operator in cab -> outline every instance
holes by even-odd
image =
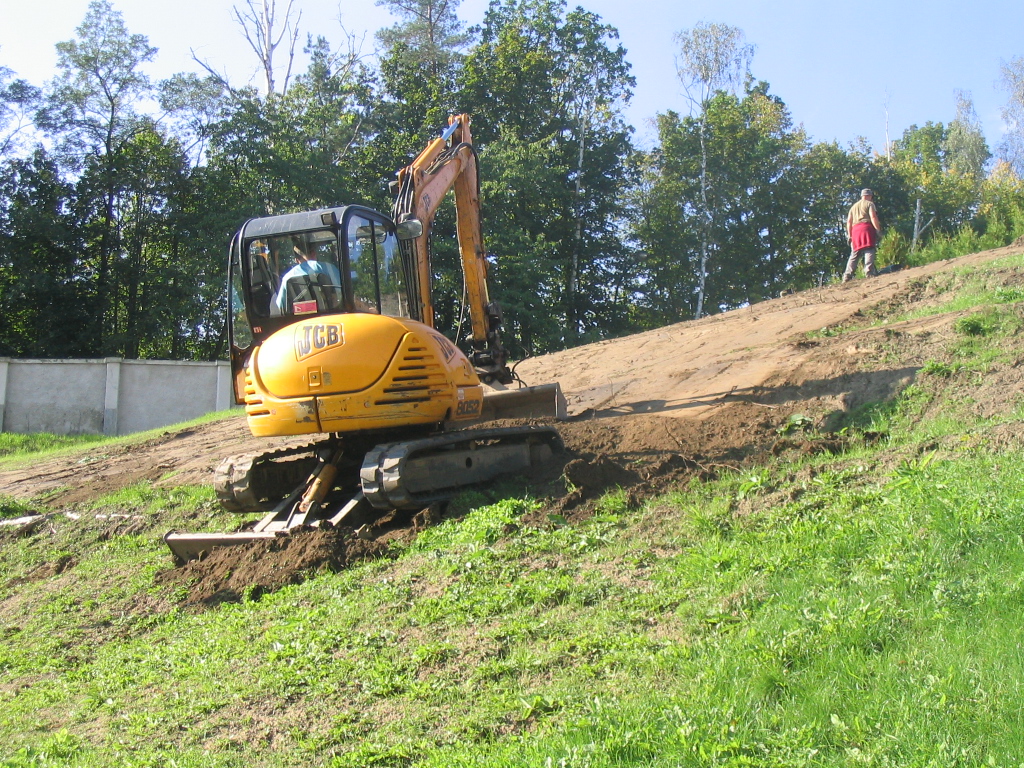
[[[334,264],[321,262],[316,257],[316,252],[298,236],[292,239],[294,265],[282,277],[280,286],[274,298],[274,304],[279,312],[285,313],[291,310],[297,314],[302,313],[298,306],[302,302],[295,301],[294,297],[302,295],[304,291],[309,293],[308,300],[315,300],[314,291],[310,286],[326,283],[332,295],[340,295],[342,285],[340,272]],[[323,276],[323,280],[318,276]]]

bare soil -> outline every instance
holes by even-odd
[[[630,504],[694,477],[708,478],[789,451],[841,453],[847,438],[832,434],[858,406],[890,399],[915,380],[922,364],[946,357],[957,312],[872,326],[872,318],[892,318],[949,300],[929,282],[933,276],[1024,252],[1024,241],[1013,246],[880,276],[793,294],[727,313],[523,361],[516,371],[528,385],[559,381],[568,400],[570,419],[558,425],[567,449],[550,466],[523,481],[547,504],[529,522],[544,524],[554,514],[572,521],[593,513],[592,501],[608,490],[622,487]],[[41,503],[50,511],[69,510],[141,480],[162,487],[210,483],[214,466],[224,457],[284,443],[250,437],[243,418],[230,418],[135,443],[102,447],[0,473],[0,494]],[[252,597],[300,580],[321,569],[337,570],[365,558],[386,557],[391,541],[412,539],[420,529],[457,512],[434,507],[415,515],[393,515],[357,535],[350,529],[304,532],[277,541],[215,551],[204,561],[166,570],[157,580],[187,587],[186,604],[197,608]],[[1002,412],[1020,394],[1024,370],[1018,361],[998,368],[972,393],[978,414]],[[779,433],[796,416],[816,427],[814,439]],[[991,280],[1010,286],[1024,283],[1017,269],[1004,269]],[[1015,441],[1015,434],[991,438]],[[66,563],[49,570],[58,574]]]

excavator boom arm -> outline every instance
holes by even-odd
[[[449,117],[449,127],[440,137],[432,140],[412,163],[398,172],[398,194],[393,215],[397,225],[415,219],[423,225],[420,234],[410,241],[417,278],[416,282],[422,321],[434,327],[434,312],[430,286],[430,258],[429,245],[430,229],[439,206],[450,190],[455,194],[458,241],[472,328],[473,362],[484,373],[503,383],[510,383],[512,378],[506,364],[507,354],[498,335],[501,319],[499,308],[488,297],[487,256],[483,241],[480,214],[478,162],[469,127],[469,115]]]

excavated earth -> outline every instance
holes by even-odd
[[[560,381],[569,406],[569,420],[558,425],[567,449],[548,467],[518,481],[514,491],[532,493],[544,506],[523,523],[546,524],[555,515],[570,522],[592,514],[592,501],[610,489],[623,488],[630,504],[694,478],[711,478],[727,469],[739,469],[785,451],[842,451],[845,438],[829,434],[849,413],[863,404],[888,400],[912,382],[926,361],[941,360],[960,313],[930,314],[919,319],[873,324],[874,318],[899,316],[949,301],[929,280],[942,273],[1024,252],[1024,238],[1011,246],[921,267],[789,295],[727,313],[522,361],[515,370],[527,385]],[[59,525],[61,511],[75,516],[93,500],[143,480],[166,487],[211,483],[213,467],[224,457],[286,442],[251,438],[242,418],[230,418],[134,443],[101,447],[0,473],[0,494],[38,503],[50,513],[49,526]],[[182,586],[183,604],[198,608],[260,595],[324,569],[336,570],[365,558],[386,557],[393,541],[413,539],[422,528],[460,513],[456,508],[431,507],[414,514],[392,514],[361,530],[306,531],[274,542],[216,550],[201,562],[166,569],[157,581]],[[1024,366],[1000,367],[975,394],[979,411],[997,412],[1021,392]],[[779,433],[795,417],[817,426],[815,440]],[[159,519],[110,529],[105,533],[163,533]],[[991,279],[1007,286],[1024,285],[1019,269],[1005,268]],[[32,576],[51,576],[69,566],[65,561]],[[482,492],[498,494],[503,486],[498,483]]]

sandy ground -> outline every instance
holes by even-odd
[[[807,333],[855,322],[864,309],[913,294],[913,285],[923,277],[959,266],[981,263],[1024,251],[1024,247],[1012,246],[927,266],[778,298],[745,308],[620,339],[605,341],[521,362],[516,371],[528,385],[559,381],[566,396],[570,416],[577,423],[591,419],[626,419],[640,415],[681,420],[720,418],[722,406],[776,400],[789,388],[794,400],[802,400],[814,389],[816,398],[829,393],[849,404],[877,394],[879,376],[845,382],[829,389],[824,378],[815,388],[813,375],[836,381],[843,373],[844,357],[824,365],[821,344],[808,343]],[[24,499],[46,497],[49,504],[67,504],[87,500],[139,481],[149,480],[160,486],[210,482],[212,470],[223,457],[285,443],[251,438],[241,418],[204,425],[135,444],[101,448],[68,459],[59,457],[27,467],[0,472],[0,493]],[[626,452],[675,450],[679,440],[669,436],[679,425],[649,427],[645,419],[631,428],[632,421],[606,425]],[[571,448],[583,453],[609,452],[615,445],[588,441],[586,428],[569,426],[565,431]],[[859,366],[857,349],[845,356],[851,372]],[[896,371],[897,380],[913,373]],[[922,328],[937,321],[930,319],[919,324]]]
[[[926,266],[789,295],[733,311],[624,338],[597,343],[521,362],[516,370],[528,384],[559,380],[566,395],[570,416],[594,410],[602,416],[646,413],[675,418],[701,418],[727,398],[752,394],[768,383],[782,379],[818,355],[818,348],[805,344],[807,333],[850,323],[865,309],[912,293],[911,286],[923,277],[958,266],[969,266],[1024,251],[1017,245]]]
[[[926,360],[940,358],[948,344],[957,313],[931,314],[917,320],[872,324],[871,317],[881,307],[891,316],[948,301],[949,296],[927,288],[926,277],[1024,252],[1024,242],[1012,246],[922,267],[790,295],[731,312],[523,361],[516,370],[527,385],[559,381],[568,401],[570,419],[558,425],[567,449],[546,471],[537,473],[531,493],[548,500],[539,522],[556,513],[570,520],[588,514],[587,502],[610,488],[621,487],[638,499],[695,476],[708,477],[788,449],[833,450],[828,441],[802,446],[799,440],[780,439],[780,427],[796,414],[812,420],[824,434],[834,419],[865,403],[889,399],[910,383]],[[287,442],[251,438],[241,416],[125,445],[99,447],[0,472],[0,494],[37,502],[51,510],[69,509],[142,480],[164,487],[212,482],[213,469],[224,456],[260,450]],[[189,604],[202,607],[237,598],[245,591],[274,589],[320,567],[338,568],[353,560],[385,555],[389,540],[412,536],[425,524],[444,517],[395,516],[378,522],[371,538],[343,529],[309,534],[303,539],[217,551],[205,560],[170,570],[160,579],[190,584]],[[1021,387],[1024,367],[1008,366],[976,393],[980,408],[1000,409]],[[1006,268],[997,278],[1007,285],[1024,284],[1020,271]],[[859,329],[836,335],[828,331],[840,327]],[[152,534],[162,533],[156,520]]]

